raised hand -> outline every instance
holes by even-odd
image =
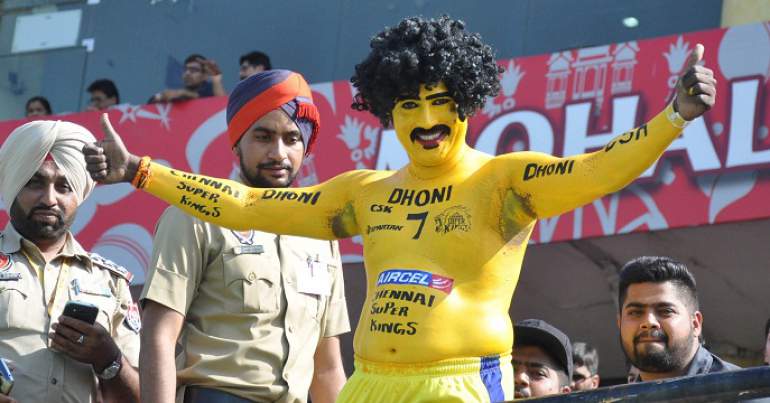
[[[703,58],[704,48],[702,44],[697,44],[691,54],[688,60],[686,69],[677,84],[677,94],[674,103],[674,107],[685,120],[692,120],[700,116],[708,110],[714,105],[716,97],[716,81],[712,70],[696,64]]]
[[[100,142],[84,146],[83,151],[87,165],[86,167],[93,179],[99,182],[107,184],[121,182],[130,182],[134,177],[138,168],[140,158],[128,152],[120,136],[116,133],[109,120],[109,116],[105,113],[101,115],[101,124],[104,135],[104,139]]]

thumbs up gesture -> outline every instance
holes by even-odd
[[[130,182],[136,174],[140,161],[139,157],[129,153],[120,136],[116,133],[109,120],[108,114],[104,113],[101,117],[101,123],[104,134],[104,139],[100,142],[84,146],[83,151],[87,165],[86,167],[93,179],[99,182],[107,184],[121,182]]]
[[[704,48],[702,44],[697,44],[691,54],[688,60],[686,69],[677,84],[677,91],[676,98],[674,102],[674,108],[685,120],[692,120],[700,116],[708,110],[714,105],[716,97],[716,82],[712,70],[696,64],[703,59]]]

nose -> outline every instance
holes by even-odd
[[[422,105],[420,109],[420,113],[418,115],[418,125],[423,128],[428,129],[433,126],[434,126],[435,122],[433,117],[433,113],[429,105]]]
[[[40,203],[46,206],[51,207],[57,205],[58,201],[57,200],[58,193],[55,188],[54,183],[44,187],[42,193],[40,197]]]
[[[640,325],[641,329],[648,330],[660,328],[660,324],[657,319],[657,318],[653,312],[649,312],[643,316],[643,319]]]
[[[514,371],[514,379],[515,387],[516,391],[525,389],[529,387],[529,379],[526,373],[526,370],[522,368],[522,369]]]
[[[270,147],[268,153],[268,157],[276,161],[282,161],[288,157],[287,147],[282,138],[279,137],[270,143]]]

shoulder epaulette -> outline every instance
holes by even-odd
[[[130,271],[114,262],[110,260],[105,258],[98,254],[94,252],[90,252],[89,256],[93,264],[105,269],[120,277],[125,279],[130,283],[133,277],[133,275]]]

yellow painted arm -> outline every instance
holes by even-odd
[[[684,121],[677,121],[668,117],[675,112],[670,104],[666,109],[644,125],[615,137],[603,148],[595,152],[562,158],[535,152],[512,153],[501,157],[514,162],[513,188],[520,201],[519,206],[524,208],[532,218],[544,218],[561,214],[588,203],[606,194],[618,191],[633,181],[658,159],[669,145],[681,132]]]
[[[268,232],[324,239],[337,239],[359,234],[352,205],[351,193],[369,176],[371,171],[351,171],[314,186],[303,188],[252,188],[231,180],[220,179],[184,172],[151,162],[149,168],[149,178],[142,189],[171,204],[178,207],[187,213],[210,223],[237,230],[255,229]]]

